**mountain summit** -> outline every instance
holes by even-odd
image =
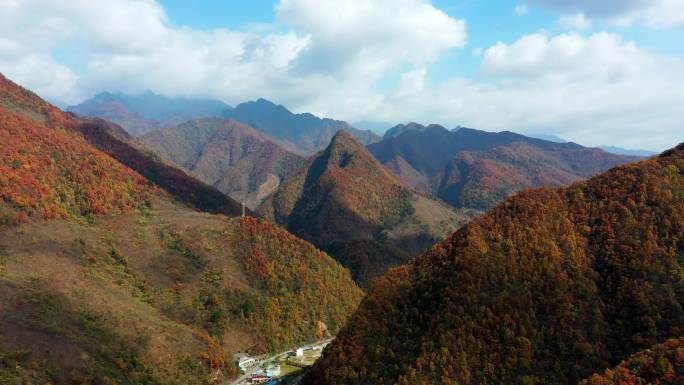
[[[469,216],[454,210],[427,195],[418,193],[398,180],[369,153],[367,149],[346,131],[337,131],[326,149],[309,159],[307,166],[281,188],[258,209],[260,213],[284,225],[290,230],[333,254],[341,263],[351,269],[353,275],[361,285],[368,287],[374,278],[385,272],[390,267],[406,261],[461,225]]]

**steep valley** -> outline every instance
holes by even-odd
[[[237,202],[148,154],[117,126],[97,119],[81,119],[56,109],[30,92],[0,76],[0,189],[0,382],[9,383],[197,384],[222,381],[239,374],[230,354],[245,350],[254,354],[271,352],[320,339],[321,328],[335,334],[360,301],[362,293],[346,269],[320,250],[271,223],[252,217],[235,217],[240,211]]]

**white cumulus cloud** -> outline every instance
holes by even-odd
[[[254,29],[245,32],[222,29],[202,31],[184,27],[172,27],[162,6],[153,0],[111,0],[104,2],[81,0],[46,1],[42,0],[0,0],[0,14],[4,15],[0,29],[0,70],[15,80],[49,97],[73,103],[102,89],[136,92],[148,89],[176,96],[212,96],[234,103],[263,95],[294,107],[316,107],[317,100],[343,96],[344,92],[360,94],[359,100],[373,99],[370,88],[389,72],[403,70],[405,65],[419,69],[441,57],[446,51],[464,46],[466,41],[466,22],[452,18],[424,0],[329,0],[324,2],[305,0],[282,0],[275,8],[278,27]],[[65,50],[75,51],[76,63],[60,63]],[[31,74],[40,68],[42,75],[37,77]]]
[[[614,34],[603,32],[585,36],[572,32],[555,35],[536,33],[467,52],[469,60],[481,61],[480,73],[470,79],[434,77],[430,67],[440,59],[439,68],[459,65],[443,59],[455,57],[450,52],[464,47],[467,40],[466,23],[438,9],[426,0],[282,0],[275,6],[276,24],[255,26],[243,31],[225,29],[203,30],[172,26],[162,6],[152,0],[110,0],[104,3],[87,0],[0,0],[0,72],[44,96],[73,103],[102,90],[133,92],[150,90],[171,96],[214,97],[232,104],[264,96],[294,109],[351,121],[416,121],[440,123],[449,126],[463,125],[490,130],[510,129],[523,132],[554,134],[586,144],[609,144],[662,150],[684,139],[681,123],[684,119],[684,62],[680,59],[662,56],[646,51]],[[667,3],[672,7],[671,19],[676,21],[678,0],[653,0],[661,6],[648,8],[642,0],[604,1],[553,1],[564,15],[584,15],[583,19],[573,20],[568,29],[576,32],[593,18],[619,20],[639,10],[655,10]],[[525,4],[540,3],[544,0],[529,0]]]

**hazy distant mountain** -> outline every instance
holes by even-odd
[[[530,135],[531,137],[547,141],[558,143],[567,143],[568,141],[558,136],[550,134],[536,134],[534,135]]]
[[[251,208],[255,207],[274,192],[284,181],[289,179],[304,163],[303,158],[287,150],[274,142],[264,134],[248,126],[233,120],[226,120],[218,118],[207,118],[187,122],[177,126],[151,132],[139,138],[146,147],[168,160],[189,171],[192,175],[224,192],[236,200],[244,202]]]
[[[356,139],[365,145],[378,141],[380,137],[369,130],[360,130],[353,127],[346,122],[329,119],[321,119],[309,113],[294,114],[282,105],[277,105],[264,99],[239,104],[236,108],[224,111],[223,117],[227,119],[235,119],[269,135],[292,151],[302,154],[310,155],[326,147],[336,132],[342,129],[349,131]]]
[[[120,125],[133,136],[139,136],[158,128],[182,123],[186,121],[199,118],[220,116],[223,111],[231,107],[219,100],[203,99],[172,98],[150,92],[138,95],[104,92],[78,105],[69,107],[67,110],[81,116],[98,117]]]
[[[377,121],[373,121],[363,120],[364,121],[359,121],[351,123],[353,126],[363,130],[368,130],[381,135],[386,132],[389,128],[393,126],[392,123]]]
[[[650,151],[646,150],[632,149],[627,149],[614,146],[598,146],[598,148],[610,153],[620,155],[634,156],[641,157],[649,157],[653,156],[658,155],[658,152]],[[543,140],[558,143],[568,143],[568,141],[562,138],[555,135],[541,134],[532,135],[532,137]]]
[[[618,147],[610,146],[602,146],[598,147],[606,151],[615,154],[634,156],[647,157],[658,155],[658,152],[655,152],[646,150],[630,149],[626,149]]]
[[[396,178],[369,153],[366,148],[347,132],[342,130],[334,136],[329,146],[308,161],[308,165],[282,187],[258,209],[259,213],[286,226],[289,230],[329,252],[352,271],[352,275],[360,284],[368,289],[373,279],[385,273],[389,267],[404,263],[412,256],[420,252],[456,229],[471,217],[470,213],[459,212],[425,194],[419,194]]]
[[[369,150],[396,175],[412,186],[434,194],[456,207],[486,210],[516,192],[526,188],[546,186],[561,186],[586,178],[615,166],[634,161],[641,158],[613,154],[597,149],[586,148],[573,143],[558,143],[536,139],[510,132],[493,133],[461,127],[450,131],[439,125],[423,126],[415,123],[397,126],[388,131],[382,141],[369,145]]]
[[[365,298],[358,310],[302,383],[309,385],[429,384],[590,385],[682,384],[684,360],[682,341],[668,339],[682,337],[684,319],[684,144],[657,157],[614,169],[583,182],[561,189],[537,189],[520,193],[469,224],[421,256],[381,278]]]

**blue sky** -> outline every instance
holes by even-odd
[[[0,26],[0,72],[47,98],[71,105],[104,90],[136,93],[149,90],[171,96],[216,98],[232,104],[264,96],[293,110],[356,122],[367,121],[381,127],[408,121],[443,124],[448,127],[462,125],[488,130],[512,130],[532,135],[555,135],[587,145],[610,144],[633,148],[661,150],[683,140],[684,61],[684,0],[497,0],[285,0],[267,1],[111,0],[107,2],[25,0],[0,3],[0,12],[9,21]]]
[[[167,0],[162,2],[173,24],[180,26],[188,26],[199,29],[209,30],[224,27],[237,30],[249,28],[250,23],[272,23],[274,19],[274,8],[276,1],[253,0],[249,1],[235,1],[205,0],[200,2],[189,0]]]
[[[465,76],[476,76],[480,61],[470,53],[474,49],[488,47],[500,41],[507,42],[513,41],[526,34],[538,31],[564,32],[556,23],[560,15],[553,10],[541,7],[529,6],[526,14],[522,15],[515,14],[516,7],[526,3],[516,0],[487,1],[483,0],[432,0],[433,5],[453,17],[466,19],[468,27],[468,45],[466,50],[456,50],[432,65],[431,78],[436,81],[458,74]],[[187,26],[195,29],[210,30],[218,28],[228,28],[236,30],[248,30],[256,24],[269,24],[275,22],[274,8],[279,1],[255,0],[244,2],[213,0],[194,1],[190,0],[160,0],[169,15],[171,24],[177,26]],[[613,26],[603,24],[590,27],[586,32],[606,30],[615,32],[636,43],[641,47],[662,54],[684,56],[684,26],[664,30],[647,28],[640,24],[631,25],[627,27]]]

